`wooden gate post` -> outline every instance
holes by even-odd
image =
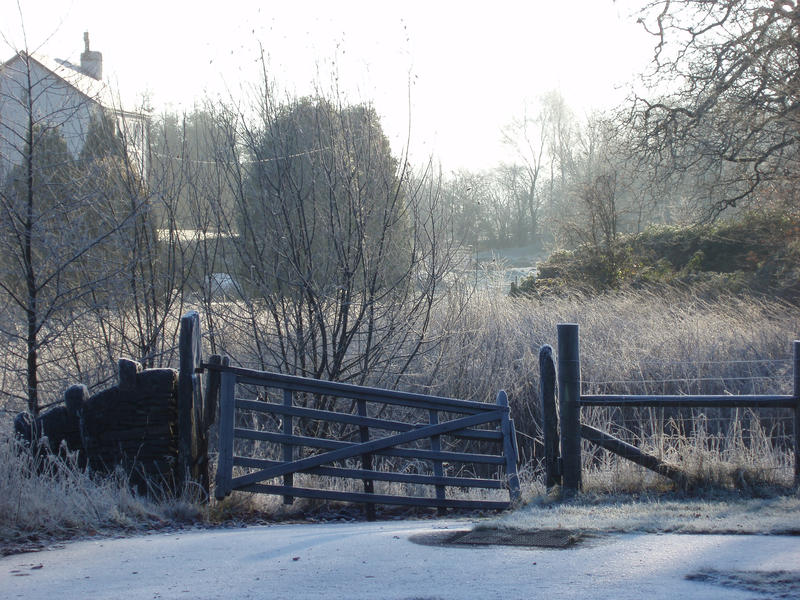
[[[206,417],[202,388],[202,381],[199,371],[202,360],[200,317],[196,311],[189,311],[181,319],[179,341],[178,415],[178,491],[189,478],[199,483],[207,495],[209,490],[207,453],[208,443],[205,423]]]
[[[548,489],[561,483],[561,475],[559,467],[559,452],[558,419],[555,394],[556,384],[556,372],[551,345],[543,345],[539,352],[539,364],[540,378],[539,393],[542,415],[542,425],[544,452],[545,482]]]
[[[557,324],[558,336],[558,378],[561,431],[561,446],[563,489],[566,494],[571,495],[581,490],[581,439],[580,416],[580,370],[579,347],[579,329],[577,324]]]
[[[506,409],[503,415],[501,423],[501,429],[503,436],[503,452],[506,464],[505,468],[508,485],[510,499],[511,503],[520,501],[521,495],[521,491],[517,468],[518,453],[516,443],[516,434],[514,425],[510,415],[510,408],[507,395],[504,390],[500,390],[497,395],[496,402],[497,405]]]
[[[800,488],[800,341],[793,341],[793,393],[795,402],[794,415],[794,485]]]

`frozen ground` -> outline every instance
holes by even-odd
[[[525,548],[505,546],[467,547],[421,545],[409,540],[414,535],[472,528],[472,523],[461,521],[400,521],[368,523],[283,525],[199,531],[75,542],[54,550],[0,558],[0,597],[31,600],[60,598],[105,599],[203,598],[346,599],[392,600],[565,598],[598,599],[717,599],[797,598],[800,594],[800,537],[784,536],[653,534],[605,534],[566,550]]]

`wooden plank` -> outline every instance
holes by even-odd
[[[579,333],[577,324],[559,323],[557,327],[558,335],[558,378],[561,431],[562,487],[566,495],[577,493],[581,488],[581,444],[580,421],[580,371],[579,348]]]
[[[215,496],[219,501],[229,494],[232,488],[233,449],[234,433],[234,397],[236,378],[233,373],[223,372],[221,376],[220,407],[220,413],[218,433],[219,437],[218,460],[215,489]]]
[[[390,448],[389,449],[376,451],[371,453],[387,456],[410,458],[425,460],[440,460],[448,462],[460,462],[480,464],[490,464],[505,465],[505,459],[504,455],[491,455],[451,452],[447,451],[435,453],[428,449]],[[316,448],[335,449],[357,446],[357,443],[295,435],[291,436],[285,436],[279,433],[236,428],[235,437],[283,444],[285,443]]]
[[[372,471],[372,453],[361,454],[362,469],[368,471]],[[369,442],[369,428],[362,424],[359,428],[359,438],[361,443]],[[367,410],[366,401],[362,400],[357,400],[357,407],[358,415],[363,418],[367,418]],[[374,481],[370,478],[363,479],[364,492],[368,494],[374,494]],[[368,521],[374,521],[376,517],[375,512],[375,507],[373,503],[368,503],[365,508]]]
[[[226,367],[204,364],[203,367],[235,373],[241,383],[247,383],[297,391],[357,399],[363,399],[367,401],[407,406],[414,406],[419,408],[445,410],[453,409],[453,412],[478,413],[495,411],[497,406],[487,403],[383,389],[274,373],[236,367]]]
[[[669,395],[582,395],[579,403],[583,406],[655,407],[660,408],[735,408],[739,407],[750,408],[794,408],[796,404],[794,396],[786,395],[703,395],[691,396]]]
[[[433,460],[433,466],[434,476],[440,478],[444,477],[442,460]],[[441,441],[439,435],[431,436],[431,450],[435,453],[441,453]],[[429,410],[429,425],[435,425],[439,424],[438,411],[434,410]],[[445,486],[441,485],[437,485],[435,491],[437,500],[444,500],[446,496]],[[438,516],[442,516],[446,514],[446,509],[442,506],[438,506],[437,511]]]
[[[391,472],[387,471],[366,471],[359,469],[351,469],[336,467],[315,467],[301,472],[317,475],[353,479],[363,479],[369,477],[373,480],[428,485],[440,485],[453,487],[495,489],[503,489],[507,487],[504,481],[493,479],[454,477],[437,477],[430,475]],[[249,457],[234,456],[233,462],[234,466],[263,469],[282,463],[279,461],[274,461]]]
[[[419,423],[413,423],[366,417],[345,413],[317,409],[298,407],[287,407],[274,403],[237,399],[236,406],[241,409],[274,414],[288,415],[355,425],[390,431],[409,431],[427,426],[427,424]],[[467,429],[446,434],[456,438],[474,440],[499,442],[503,439],[501,431]]]
[[[674,481],[684,489],[688,482],[686,475],[678,469],[667,464],[656,457],[643,452],[638,448],[593,427],[583,424],[581,428],[581,435],[586,439],[607,450],[657,473]]]
[[[492,501],[448,499],[442,500],[432,498],[370,494],[355,492],[344,492],[307,488],[303,488],[261,484],[251,484],[238,488],[244,491],[248,491],[278,495],[289,494],[296,497],[303,497],[359,503],[369,503],[391,505],[437,507],[482,510],[504,510],[510,507],[510,503],[506,501]]]
[[[278,466],[237,478],[234,485],[240,486],[279,476],[289,472],[301,470],[352,457],[369,452],[378,452],[402,444],[435,435],[495,420],[501,419],[504,413],[501,409],[490,413],[478,414],[460,418],[444,423],[394,435],[361,444],[348,444],[344,447],[321,454]]]
[[[558,417],[555,394],[556,384],[556,371],[551,346],[543,345],[539,353],[539,363],[540,379],[539,392],[543,423],[542,427],[543,433],[545,481],[546,488],[550,488],[561,483],[561,476],[559,466],[560,455],[559,450]]]
[[[511,502],[519,502],[521,495],[520,484],[517,471],[517,455],[516,446],[514,440],[516,434],[509,417],[509,411],[505,411],[503,416],[502,427],[504,438],[504,453],[506,460],[505,468],[510,498]],[[497,397],[497,405],[508,409],[509,405],[507,395],[504,390],[499,390]]]
[[[282,425],[282,433],[287,436],[292,436],[293,432],[293,417],[290,415],[284,415]],[[283,462],[288,463],[294,461],[294,445],[284,443],[282,447],[283,458]],[[292,407],[293,401],[293,394],[291,390],[283,390],[283,405],[286,407]],[[284,486],[290,487],[293,486],[293,473],[288,473],[283,476]],[[284,505],[292,505],[294,497],[286,495],[283,499]]]

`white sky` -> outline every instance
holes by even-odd
[[[103,52],[104,76],[129,100],[148,93],[155,108],[189,109],[199,96],[238,95],[242,85],[259,77],[259,41],[268,55],[271,77],[285,92],[309,94],[316,79],[329,87],[333,64],[337,67],[339,85],[350,101],[373,101],[397,153],[406,145],[409,117],[411,121],[410,153],[415,163],[433,153],[446,169],[491,167],[505,156],[499,130],[545,93],[556,88],[579,114],[620,101],[626,92],[619,89],[647,64],[653,43],[629,15],[637,0],[533,0],[469,2],[403,0],[393,2],[342,0],[273,2],[237,0],[222,2],[163,0],[140,0],[124,9],[114,0],[21,0],[29,48],[77,63],[83,47],[83,31],[90,31],[91,49]],[[24,48],[16,0],[0,1],[0,31],[8,42],[0,51],[0,61],[12,56],[14,47]]]

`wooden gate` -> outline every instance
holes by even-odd
[[[227,366],[227,361],[216,359],[202,366],[215,376],[210,380],[209,393],[219,392],[219,451],[215,495],[219,500],[236,490],[282,495],[286,504],[299,497],[366,503],[370,519],[376,504],[478,509],[504,509],[520,498],[515,433],[505,392],[499,392],[496,404],[491,404],[358,386]],[[433,496],[386,493],[376,493],[375,482],[429,486]],[[294,485],[296,473],[325,477],[340,482],[327,488]],[[507,492],[508,499],[462,498],[466,490],[486,489]],[[346,480],[363,480],[363,491],[348,491]],[[258,450],[261,442],[273,449],[271,459]],[[235,395],[242,386],[250,390],[250,400]],[[500,451],[488,454],[484,449],[494,447]],[[391,407],[393,419],[384,417]]]

